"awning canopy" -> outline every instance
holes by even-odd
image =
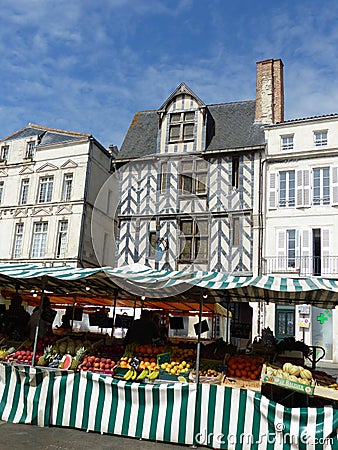
[[[324,308],[334,307],[338,302],[338,281],[314,277],[308,278],[290,278],[273,276],[243,277],[227,275],[219,272],[187,271],[173,271],[155,270],[138,264],[117,268],[108,267],[94,268],[76,268],[67,266],[45,267],[29,264],[0,264],[0,287],[7,292],[16,290],[34,304],[33,291],[40,292],[44,288],[53,302],[73,304],[76,296],[76,303],[107,306],[114,304],[118,306],[152,307],[185,311],[198,310],[201,297],[206,310],[214,311],[214,303],[245,302],[263,301],[283,304],[308,304]]]

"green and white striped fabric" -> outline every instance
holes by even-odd
[[[142,384],[115,380],[111,377],[95,373],[85,372],[77,372],[54,377],[53,398],[53,404],[51,414],[51,425],[73,427],[90,431],[168,442],[184,444],[192,444],[194,437],[194,422],[196,394],[196,385],[187,383],[159,384]]]
[[[86,294],[87,282],[91,285],[91,294],[102,295],[106,293],[111,295],[116,289],[123,293],[125,299],[126,293],[153,298],[164,298],[177,296],[178,300],[201,297],[201,293],[207,291],[209,295],[208,302],[224,300],[226,294],[231,295],[231,301],[258,301],[265,300],[278,303],[288,302],[299,303],[308,303],[321,307],[333,307],[338,301],[338,282],[334,280],[313,277],[309,278],[291,278],[272,276],[246,277],[232,276],[217,272],[190,271],[174,271],[154,270],[138,264],[120,268],[105,267],[99,268],[75,268],[66,266],[48,267],[26,264],[0,264],[0,280],[4,286],[13,279],[12,287],[19,281],[21,289],[41,288],[41,281],[44,276],[48,278],[48,289],[56,293],[78,293]]]
[[[204,445],[217,449],[240,450],[334,450],[338,449],[338,409],[328,406],[321,408],[287,408],[270,400],[258,393],[248,390],[231,388],[213,385],[201,384],[200,416],[197,420],[197,428],[199,432],[196,436],[197,444]]]
[[[27,366],[19,366],[4,364],[0,364],[0,419],[4,421],[37,425],[43,427],[49,426],[50,420],[51,402],[52,398],[54,373]]]

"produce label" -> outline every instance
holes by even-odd
[[[308,395],[313,395],[314,391],[314,386],[305,385],[289,380],[278,377],[271,375],[263,375],[261,380],[263,383],[267,383],[274,384],[274,385],[301,392]]]
[[[160,354],[157,355],[157,363],[159,366],[164,363],[170,363],[171,359],[171,354],[168,352]]]

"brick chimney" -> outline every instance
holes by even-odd
[[[284,121],[284,95],[283,72],[283,62],[279,59],[269,59],[256,63],[257,70],[256,73],[256,115],[255,119],[265,124],[272,124],[279,123]]]

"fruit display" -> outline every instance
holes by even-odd
[[[228,368],[227,372],[227,376],[250,380],[258,380],[260,376],[262,369],[263,362],[262,358],[258,357],[252,357],[248,355],[233,355],[228,358],[227,364]]]
[[[84,371],[96,372],[100,372],[112,375],[115,367],[116,366],[116,362],[110,358],[101,357],[93,355],[89,355],[84,357],[82,361],[78,366],[78,369]]]
[[[1,361],[6,360],[7,357],[11,354],[15,352],[15,348],[14,347],[10,347],[7,349],[0,349],[0,359]]]
[[[313,377],[316,382],[317,385],[320,386],[327,387],[333,389],[337,389],[338,387],[336,378],[331,375],[330,375],[323,371],[316,370],[312,372]]]
[[[190,371],[191,367],[190,363],[189,363],[184,360],[183,361],[171,360],[170,362],[166,362],[161,364],[160,368],[165,372],[168,374],[176,376],[183,375],[188,375]]]
[[[266,366],[266,375],[280,378],[294,382],[310,386],[314,384],[313,377],[311,371],[301,366],[297,366],[289,362],[283,364],[283,368],[277,368],[270,366]]]
[[[160,373],[158,368],[156,368],[152,369],[148,367],[139,371],[133,368],[131,368],[124,374],[123,379],[126,381],[143,381],[147,378],[149,380],[154,380],[159,377],[159,373]]]
[[[5,358],[6,363],[7,362],[13,362],[25,364],[30,365],[32,364],[33,352],[34,351],[26,350],[18,350],[8,354]]]

